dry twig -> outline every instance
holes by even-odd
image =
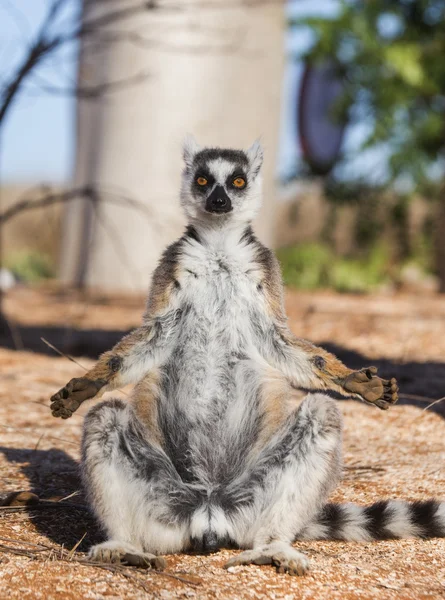
[[[4,537],[0,537],[0,541],[7,542],[0,544],[0,552],[14,554],[27,557],[32,560],[43,561],[50,559],[65,562],[73,562],[88,567],[98,568],[119,574],[136,584],[149,594],[152,591],[144,580],[134,574],[135,568],[130,569],[123,565],[108,564],[96,562],[85,558],[76,557],[73,553],[83,539],[78,542],[71,551],[43,544],[35,544],[22,540],[16,540]],[[197,587],[202,583],[199,580],[186,578],[175,574],[152,569],[147,572],[176,580],[191,587]],[[17,543],[24,544],[25,547],[18,547]],[[139,568],[136,572],[142,572]],[[58,557],[55,552],[59,552]],[[55,554],[57,558],[52,558]]]
[[[80,367],[85,371],[89,370],[88,369],[82,365],[72,357],[71,356],[64,353],[58,349],[44,338],[43,337],[39,338],[49,347],[61,356],[65,358],[66,358]],[[118,391],[123,394],[123,395],[128,396],[128,395],[124,390],[117,388],[117,392]]]
[[[37,504],[21,506],[0,506],[0,513],[29,512],[37,510],[56,509],[62,509],[62,510],[66,508],[78,510],[86,512],[90,512],[89,507],[85,505],[72,503],[63,503],[58,501],[44,500],[40,500]]]
[[[85,371],[89,370],[88,369],[79,363],[79,362],[69,355],[66,354],[61,351],[48,341],[45,338],[41,337],[41,341],[43,342],[51,349],[61,356],[65,358],[74,363]]]

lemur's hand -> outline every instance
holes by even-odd
[[[370,367],[353,372],[347,376],[343,383],[344,389],[359,395],[367,402],[374,404],[382,410],[387,410],[393,404],[397,402],[398,398],[398,386],[395,378],[388,380],[382,379],[376,375],[377,371],[377,367]]]
[[[51,411],[53,416],[65,419],[69,418],[79,407],[84,401],[94,397],[107,382],[106,380],[102,379],[91,380],[86,378],[74,378],[68,382],[69,383],[51,397]]]

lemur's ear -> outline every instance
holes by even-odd
[[[195,156],[201,149],[201,148],[192,134],[187,134],[184,140],[183,145],[183,157],[184,161],[187,166],[191,166],[192,163]]]
[[[255,177],[258,174],[261,168],[263,161],[263,149],[258,138],[247,151],[247,154],[252,172]]]

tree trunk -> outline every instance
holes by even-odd
[[[181,168],[181,142],[187,132],[193,133],[201,144],[247,148],[260,135],[266,150],[264,181],[265,203],[256,228],[264,242],[274,245],[275,166],[278,140],[284,42],[283,37],[284,15],[281,2],[228,6],[225,0],[214,0],[214,4],[206,2],[205,8],[190,10],[185,7],[190,0],[181,0],[180,8],[173,13],[157,9],[113,27],[113,31],[126,31],[132,40],[108,44],[98,52],[83,46],[78,80],[83,84],[118,80],[143,72],[148,74],[145,80],[107,93],[98,100],[78,100],[78,130],[75,185],[91,184],[144,203],[150,211],[150,217],[130,207],[108,202],[106,195],[98,213],[89,201],[78,201],[67,207],[64,221],[61,277],[65,282],[112,290],[146,290],[150,276],[164,247],[181,233],[184,221],[178,202]],[[89,3],[94,11],[99,3]],[[152,40],[148,47],[143,38]]]
[[[436,227],[435,254],[436,271],[439,278],[439,289],[441,293],[445,293],[445,182],[442,187],[437,209]]]

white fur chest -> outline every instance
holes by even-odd
[[[258,290],[261,274],[251,249],[242,243],[232,243],[228,236],[219,243],[207,244],[193,243],[187,245],[182,254],[177,275],[179,284],[178,299],[183,311],[181,326],[169,368],[174,373],[175,389],[169,391],[179,405],[186,404],[190,418],[194,414],[200,418],[212,414],[212,420],[219,420],[222,411],[240,395],[240,381],[236,370],[246,357],[251,356],[254,345],[254,333],[252,323],[252,313],[259,310],[261,303]]]
[[[230,236],[226,236],[219,241],[218,237],[212,244],[192,244],[185,251],[181,261],[181,277],[180,282],[182,293],[182,300],[186,305],[193,306],[200,315],[214,321],[214,327],[235,330],[245,330],[248,325],[248,311],[257,306],[259,300],[258,287],[261,278],[261,274],[256,264],[251,248]]]
[[[255,335],[252,314],[261,309],[261,295],[257,289],[262,276],[252,251],[246,244],[232,243],[227,238],[219,244],[190,244],[182,251],[176,276],[179,284],[177,291],[179,304],[182,308],[181,323],[173,352],[164,368],[166,375],[163,399],[159,408],[163,415],[162,422],[174,433],[179,414],[186,422],[187,440],[175,440],[172,446],[179,456],[186,454],[190,469],[203,480],[218,479],[219,470],[226,467],[228,448],[233,449],[236,444],[238,429],[256,417],[255,403],[248,401],[256,395],[255,388],[258,380],[252,358],[255,352]]]

